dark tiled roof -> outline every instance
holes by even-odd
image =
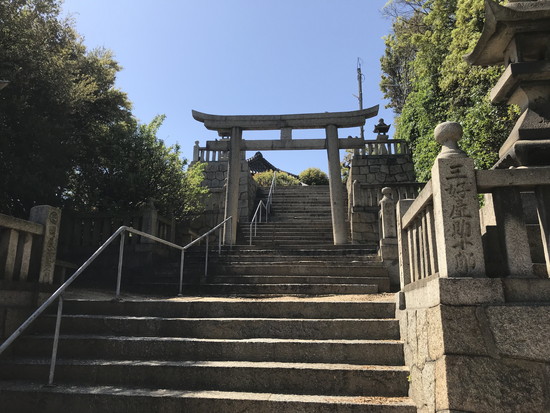
[[[256,152],[252,157],[247,160],[250,170],[252,174],[269,171],[270,170],[280,172],[284,172],[298,179],[298,176],[289,172],[283,171],[276,167],[263,157],[262,152]]]

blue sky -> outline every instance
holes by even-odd
[[[104,47],[112,50],[123,68],[117,79],[117,86],[127,93],[133,104],[133,113],[143,122],[150,122],[156,114],[165,114],[167,118],[158,135],[168,144],[179,143],[185,157],[191,159],[193,142],[198,139],[201,143],[218,137],[215,132],[207,130],[190,116],[192,109],[208,113],[227,115],[304,113],[353,110],[358,109],[356,67],[358,58],[362,59],[364,108],[380,104],[380,116],[367,120],[366,139],[373,138],[372,129],[378,118],[383,117],[387,123],[393,123],[393,111],[384,108],[385,103],[379,90],[380,66],[379,59],[384,51],[383,37],[389,33],[391,24],[380,12],[386,0],[64,0],[64,13],[71,15],[88,48]],[[278,167],[295,174],[312,165],[327,171],[326,151],[272,151],[263,155]],[[251,133],[244,131],[243,139],[278,138],[278,133],[269,131]],[[294,131],[293,138],[324,137],[324,130]],[[340,137],[360,135],[358,129],[340,131]]]

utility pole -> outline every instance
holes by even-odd
[[[358,96],[356,96],[359,102],[359,109],[362,110],[363,108],[363,101],[362,84],[363,76],[361,70],[361,60],[359,57],[357,60],[357,72],[358,88],[359,92]],[[364,139],[364,126],[360,126],[360,135],[361,139]]]

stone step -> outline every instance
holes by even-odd
[[[149,389],[112,386],[61,385],[53,387],[44,387],[42,383],[30,382],[0,382],[0,398],[5,404],[13,407],[13,412],[22,413],[57,413],[61,411],[76,411],[80,413],[95,413],[99,411],[129,413],[161,412],[165,413],[196,412],[222,412],[226,413],[249,412],[278,413],[416,413],[416,409],[409,398],[377,398],[373,397],[310,395],[290,395],[286,394],[209,391],[202,390],[190,391],[159,389],[153,392]]]
[[[287,196],[284,198],[277,198],[272,200],[272,206],[278,206],[285,207],[283,206],[306,205],[310,205],[313,207],[317,206],[320,207],[330,207],[330,202],[329,197],[297,197]]]
[[[326,195],[313,196],[287,195],[283,197],[275,197],[272,201],[272,205],[276,205],[299,204],[310,204],[313,206],[317,205],[322,206],[330,206],[330,198],[328,194]]]
[[[138,300],[126,299],[121,302],[106,300],[65,299],[63,307],[65,314],[79,314],[148,317],[174,317],[203,318],[212,317],[247,318],[251,317],[268,318],[331,319],[369,318],[367,319],[393,319],[395,315],[395,304],[391,302],[369,301],[347,301],[343,299],[337,302],[313,300],[302,300],[293,298],[281,299],[275,301],[247,299],[193,298],[179,298],[175,300],[155,299],[151,298],[147,300]]]
[[[387,365],[400,366],[404,365],[402,342],[394,340],[312,340],[267,338],[247,339],[214,339],[171,337],[153,337],[135,336],[129,337],[93,335],[67,335],[63,334],[59,336],[58,358],[99,359],[107,357],[111,360],[125,360],[129,359],[142,360],[213,361],[239,361],[352,364],[363,365]],[[13,350],[15,357],[40,358],[50,356],[53,338],[49,335],[22,336]]]
[[[385,288],[386,282],[382,279],[380,283],[366,284],[233,284],[209,283],[198,285],[186,285],[184,291],[188,294],[205,294],[217,296],[234,295],[244,296],[295,295],[297,296],[351,294],[372,294],[389,291]],[[178,284],[175,282],[166,282],[135,284],[133,289],[138,291],[164,292],[170,293],[178,290]]]
[[[249,263],[256,262],[261,263],[265,262],[276,263],[288,263],[313,264],[333,265],[336,264],[340,265],[347,264],[357,265],[360,264],[373,266],[375,265],[382,266],[383,264],[379,262],[373,261],[367,257],[361,256],[334,256],[329,258],[320,256],[301,256],[291,255],[287,256],[279,255],[260,255],[244,254],[242,255],[223,255],[217,258],[217,262],[226,264],[243,263]]]
[[[399,340],[399,326],[397,320],[391,319],[319,319],[255,318],[177,318],[89,315],[72,314],[63,316],[62,323],[63,333],[80,334],[159,337],[180,337],[185,333],[185,337],[218,339],[227,338],[231,339],[264,338],[329,339],[362,339],[371,340],[378,339]],[[32,329],[32,333],[45,334],[54,332],[56,315],[47,315],[36,322]]]
[[[258,222],[258,228],[262,227],[271,228],[269,227],[280,228],[293,228],[295,224],[291,223],[273,223],[269,221],[267,222]],[[332,228],[332,222],[309,220],[307,228]],[[243,221],[238,224],[244,228],[249,228],[250,222]]]
[[[271,236],[275,235],[280,236],[290,236],[294,237],[298,239],[303,238],[309,238],[317,236],[323,236],[332,235],[332,228],[325,228],[307,229],[301,232],[300,228],[265,228],[260,227],[256,228],[252,228],[252,234],[256,233],[257,236]],[[246,237],[251,233],[250,226],[247,230],[243,229],[243,233]]]
[[[261,256],[314,256],[324,257],[330,259],[342,256],[359,256],[370,261],[376,261],[381,262],[380,258],[376,253],[376,248],[372,248],[363,246],[352,245],[342,246],[328,245],[324,247],[307,248],[303,247],[291,250],[279,248],[275,249],[271,248],[257,248],[246,245],[236,245],[231,249],[224,247],[222,256],[244,256],[248,255]]]
[[[288,265],[306,267],[338,268],[345,267],[355,268],[360,267],[366,270],[359,275],[370,275],[368,271],[372,270],[376,274],[384,273],[385,268],[382,263],[361,259],[361,257],[339,257],[329,260],[325,260],[306,257],[280,257],[276,256],[272,257],[253,256],[237,257],[233,256],[231,257],[220,257],[215,261],[216,268],[221,269],[230,266],[250,266],[257,265],[262,268],[267,265],[272,266]],[[300,274],[309,275],[308,271],[304,271]],[[286,274],[292,276],[297,274],[291,273]],[[257,274],[264,274],[260,270]],[[283,272],[277,275],[286,275]],[[242,274],[246,276],[251,274]],[[328,275],[336,275],[334,274],[325,274]]]
[[[299,241],[294,239],[292,240],[275,240],[271,238],[265,238],[260,240],[254,239],[252,241],[252,245],[259,247],[263,246],[268,247],[272,247],[276,246],[279,247],[284,246],[290,243],[295,243],[299,242]],[[301,246],[321,246],[325,245],[329,241],[325,239],[305,239],[300,241],[300,243]],[[247,242],[246,240],[243,242]]]
[[[341,265],[303,264],[296,262],[292,264],[286,263],[263,263],[252,262],[229,265],[226,266],[222,263],[216,266],[216,275],[255,275],[259,274],[266,275],[279,275],[283,274],[290,275],[316,275],[339,276],[364,276],[387,275],[387,270],[382,266],[378,265],[366,266],[362,263],[357,263],[357,265]]]
[[[310,395],[396,397],[406,396],[408,391],[408,370],[403,367],[389,366],[362,366],[342,364],[288,363],[258,362],[210,361],[118,360],[74,360],[62,359],[57,363],[55,375],[57,384],[99,385],[156,388],[179,390],[208,390],[241,392],[295,394],[298,388],[301,394]],[[36,377],[47,377],[49,369],[49,359],[18,359],[0,363],[1,368],[0,379],[31,380]]]
[[[246,262],[252,263],[255,262],[261,263],[266,262],[301,262],[310,264],[321,263],[325,263],[328,265],[339,264],[337,265],[348,264],[356,265],[359,264],[373,266],[384,266],[381,262],[374,260],[367,256],[355,255],[337,255],[326,257],[315,255],[288,255],[290,256],[279,255],[241,254],[243,255],[231,254],[233,255],[222,255],[215,260],[220,263],[227,262],[231,263]]]
[[[302,228],[308,228],[307,217],[323,220],[328,224],[332,223],[331,222],[331,212],[319,212],[297,211],[289,211],[278,213],[280,212],[273,213],[270,217],[270,221],[274,223],[294,223],[298,220],[304,221]],[[325,229],[328,230],[333,228],[327,226]]]
[[[273,232],[287,232],[301,234],[314,234],[318,232],[332,233],[332,226],[330,222],[327,222],[325,226],[317,225],[313,227],[306,225],[301,228],[297,227],[293,222],[278,222],[273,220],[269,222],[273,225],[266,225],[262,223],[257,225],[252,225],[252,229],[258,232],[263,231],[272,233]],[[239,226],[239,230],[240,228],[243,233],[250,233],[250,225],[247,226]],[[276,216],[273,216],[272,219],[276,219]]]
[[[252,226],[258,230],[281,231],[288,231],[297,230],[293,223],[276,222],[272,222],[266,223],[262,222]],[[321,230],[328,231],[332,231],[332,222],[325,222],[323,223],[318,223],[314,226],[308,225],[302,228],[303,232],[315,232]],[[245,229],[250,229],[250,224],[246,225],[240,225],[240,228]]]
[[[322,206],[315,204],[304,203],[296,204],[286,204],[279,204],[281,205],[274,204],[271,211],[273,215],[282,212],[300,212],[319,213],[319,212],[326,213],[331,213],[330,205]]]
[[[310,205],[313,207],[330,207],[330,201],[329,196],[323,197],[316,197],[288,196],[283,197],[275,198],[272,201],[272,206],[282,206],[280,207],[299,205]]]
[[[297,185],[293,186],[277,186],[275,190],[277,193],[282,192],[299,192],[304,193],[320,191],[324,191],[328,193],[329,189],[329,185]],[[266,189],[269,191],[269,188]]]
[[[209,277],[210,283],[235,284],[310,284],[379,284],[387,275],[383,275],[376,277],[369,277],[365,276],[357,277],[329,276],[300,276],[278,275],[249,275],[247,276],[219,276]]]
[[[252,236],[253,241],[260,242],[266,242],[270,241],[279,242],[302,242],[304,243],[312,241],[316,243],[327,243],[332,241],[332,233],[328,233],[308,234],[307,235],[296,233],[277,233],[271,234],[262,232],[258,232],[256,236]],[[249,234],[245,234],[244,238],[247,242],[250,238]]]
[[[304,227],[307,226],[308,218],[311,217],[318,219],[323,219],[327,221],[325,222],[330,222],[331,216],[329,213],[325,214],[309,214],[305,213],[301,214],[295,213],[291,213],[287,214],[273,214],[270,218],[271,221],[275,223],[278,222],[294,222],[295,225]]]
[[[270,216],[270,218],[280,217],[284,217],[297,216],[306,218],[311,219],[320,220],[321,217],[324,220],[327,216],[331,218],[331,214],[330,210],[315,210],[311,211],[306,208],[304,209],[296,210],[294,211],[290,209],[278,210],[274,210]]]

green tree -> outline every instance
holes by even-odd
[[[329,182],[327,174],[318,168],[311,167],[306,169],[299,174],[299,180],[303,183],[307,185],[328,185]]]
[[[284,186],[299,185],[300,181],[288,173],[279,171],[280,172],[276,172],[276,186]],[[253,179],[257,182],[258,185],[264,187],[270,187],[273,179],[273,170],[263,172],[257,173],[253,175]]]
[[[433,130],[438,123],[445,121],[456,121],[461,123],[464,129],[464,137],[461,143],[462,148],[472,157],[479,168],[489,168],[498,158],[498,149],[513,126],[517,113],[504,105],[494,106],[489,102],[488,93],[500,75],[502,68],[483,68],[469,66],[462,57],[474,48],[483,26],[483,0],[400,0],[390,2],[389,13],[394,20],[392,34],[386,38],[386,51],[381,60],[384,73],[380,86],[397,114],[395,139],[406,139],[413,151],[413,158],[418,179],[422,181],[429,179],[432,163],[440,148],[433,138]],[[403,71],[407,76],[396,76]]]
[[[187,168],[187,161],[182,158],[179,145],[168,147],[156,136],[165,116],[157,116],[150,124],[120,123],[111,132],[111,136],[93,149],[93,156],[89,157],[86,163],[82,163],[73,171],[66,197],[71,200],[72,208],[79,210],[123,211],[136,209],[150,198],[154,199],[156,207],[162,215],[173,215],[181,221],[185,216],[202,211],[202,200],[208,189],[200,185],[203,179],[204,164],[199,162]]]
[[[156,136],[164,118],[160,115],[149,124],[138,124],[131,112],[131,105],[125,93],[115,88],[116,76],[120,68],[110,51],[103,49],[87,51],[71,22],[60,18],[60,0],[11,0],[0,2],[0,79],[9,80],[11,84],[0,93],[0,212],[26,217],[32,205],[43,204],[72,208],[82,211],[113,211],[135,209],[152,197],[161,214],[174,215],[180,219],[199,210],[206,189],[201,186],[203,165],[187,166],[178,146],[168,147]]]
[[[61,205],[71,170],[82,159],[88,157],[88,150],[95,145],[95,141],[107,135],[112,125],[131,120],[130,105],[125,94],[113,87],[116,73],[120,69],[108,51],[98,50],[88,53],[69,21],[59,19],[60,2],[55,0],[16,0],[0,2],[0,78],[8,80],[10,84],[0,94],[0,208],[2,212],[26,216],[33,205],[39,203]]]

